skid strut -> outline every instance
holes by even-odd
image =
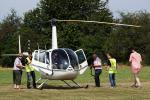
[[[65,84],[72,88],[75,87],[69,84],[69,83],[64,80],[62,80]],[[78,83],[73,80],[71,80],[77,87],[81,88],[82,87],[78,84],[76,84]]]
[[[45,80],[36,88],[41,89],[42,89],[43,85],[49,80],[47,79]],[[41,78],[40,78],[35,82],[37,83],[43,79]]]

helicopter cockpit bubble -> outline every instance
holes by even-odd
[[[67,69],[69,65],[69,61],[68,57],[66,53],[63,49],[57,49],[53,50],[51,55],[52,59],[52,68],[55,69],[59,69],[66,70]]]

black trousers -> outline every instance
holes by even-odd
[[[95,69],[95,83],[96,87],[100,87],[100,78],[99,77],[102,72],[102,69]]]
[[[31,88],[31,85],[33,85],[33,88],[36,88],[36,81],[35,72],[33,71],[29,72],[27,72],[27,88]]]
[[[22,70],[13,70],[13,84],[20,85],[21,85],[21,80],[22,74]]]

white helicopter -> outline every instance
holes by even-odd
[[[41,88],[45,82],[46,82],[49,80],[60,80],[64,82],[70,87],[72,87],[70,84],[65,81],[66,80],[71,80],[76,86],[80,87],[74,80],[77,76],[79,74],[83,74],[88,67],[88,63],[84,52],[82,49],[80,49],[76,51],[74,51],[68,48],[58,48],[57,39],[57,32],[55,22],[57,21],[53,19],[52,21],[51,19],[52,27],[52,48],[48,50],[35,50],[32,55],[33,55],[32,61],[32,65],[35,69],[36,70],[41,73],[41,78],[36,81],[38,82],[42,79],[47,79],[39,85],[38,88]]]
[[[81,49],[74,51],[68,48],[58,48],[57,39],[57,37],[56,22],[76,22],[91,23],[104,24],[120,26],[135,27],[140,27],[142,26],[134,25],[124,24],[105,22],[94,21],[76,20],[65,20],[51,19],[53,20],[48,21],[52,23],[52,48],[48,50],[41,50],[39,49],[34,51],[32,55],[32,66],[41,74],[41,78],[40,78],[36,81],[37,83],[41,80],[44,79],[44,80],[38,87],[38,88],[42,88],[43,85],[49,80],[60,80],[64,82],[70,87],[72,87],[73,86],[66,82],[66,80],[70,80],[78,87],[82,87],[73,80],[79,75],[77,74],[83,74],[86,70],[88,68],[88,64],[84,51]],[[19,37],[19,51],[21,54],[20,36]],[[25,51],[23,54],[27,56],[28,55]]]
[[[65,81],[66,80],[70,80],[74,83],[79,87],[80,87],[74,80],[77,76],[79,74],[83,74],[86,70],[88,67],[88,65],[86,57],[84,51],[81,49],[74,51],[68,48],[58,48],[57,39],[57,37],[56,22],[80,22],[89,23],[106,24],[120,26],[137,27],[141,27],[141,26],[125,24],[114,23],[104,22],[93,21],[75,20],[63,20],[53,19],[49,21],[52,23],[52,49],[46,50],[35,50],[33,54],[32,62],[32,66],[39,72],[41,73],[41,77],[37,82],[41,80],[42,79],[46,79],[38,88],[42,87],[44,83],[48,81],[49,80],[60,80],[64,82],[69,86],[72,87],[70,84]]]

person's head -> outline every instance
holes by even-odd
[[[21,59],[22,59],[23,55],[22,53],[19,53],[18,58]]]
[[[28,53],[29,58],[30,57],[32,57],[32,52],[30,50]]]
[[[108,59],[112,58],[111,54],[109,53],[106,54],[106,55]]]
[[[59,58],[58,52],[53,52],[52,54],[52,58],[55,59]]]
[[[136,52],[137,49],[135,47],[131,49],[132,53]]]
[[[92,57],[93,57],[94,61],[97,57],[97,54],[95,52]]]

